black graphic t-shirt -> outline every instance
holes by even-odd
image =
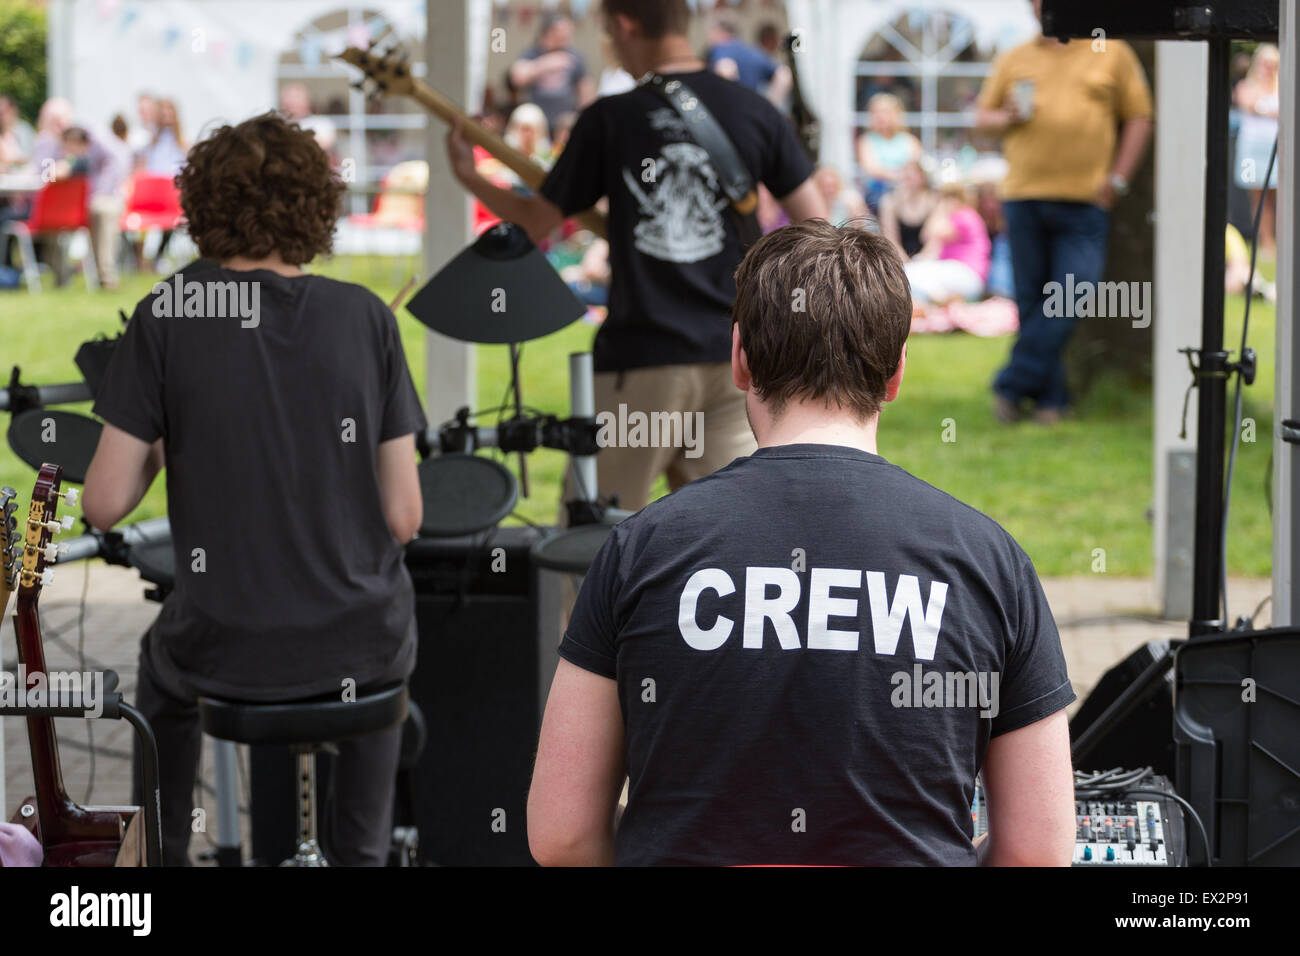
[[[158,306],[161,291],[177,282],[170,277],[139,303],[116,349],[93,410],[99,417],[145,442],[164,439],[167,495],[176,573],[153,633],[168,658],[201,693],[249,700],[306,697],[338,690],[347,677],[359,686],[411,673],[416,642],[413,585],[383,511],[375,460],[378,444],[422,430],[426,420],[411,380],[394,315],[381,300],[361,286],[312,275],[287,277],[265,270],[237,271],[210,267],[183,271],[174,302],[193,301],[189,314]],[[240,304],[257,304],[251,319],[207,313],[200,283],[241,293]]]
[[[1031,561],[1011,537],[991,519],[873,454],[836,445],[768,446],[658,501],[615,527],[585,580],[559,651],[563,659],[617,681],[627,749],[629,801],[615,840],[618,864],[973,865],[971,801],[989,739],[1054,714],[1074,700],[1056,627]]]
[[[596,337],[593,353],[597,372],[663,365],[728,361],[730,354],[730,313],[735,293],[734,273],[742,256],[736,224],[725,212],[728,202],[708,154],[693,141],[678,113],[654,89],[643,87],[596,101],[581,114],[565,148],[539,191],[567,215],[589,208],[608,195],[611,281],[608,317]],[[693,90],[725,131],[756,182],[764,183],[777,199],[784,199],[808,178],[813,170],[789,123],[765,98],[706,70],[672,75]]]

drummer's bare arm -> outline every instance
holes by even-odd
[[[150,444],[106,422],[87,474],[82,499],[82,511],[91,525],[102,530],[108,530],[119,522],[139,504],[163,465],[162,438]]]
[[[414,434],[410,434],[381,443],[377,450],[376,466],[383,510],[391,531],[398,542],[404,544],[416,536],[422,521],[423,502],[418,480]]]
[[[615,681],[560,659],[551,687],[540,733],[537,756],[527,804],[527,825],[530,853],[543,866],[579,866],[612,865],[619,798],[625,775],[624,727]]]
[[[452,170],[458,181],[493,213],[505,221],[515,223],[526,231],[534,243],[538,243],[559,225],[564,218],[561,210],[545,198],[535,195],[525,196],[496,185],[478,173],[475,167],[472,147],[463,136],[458,122],[447,134],[446,144]]]

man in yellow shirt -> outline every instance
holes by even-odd
[[[1063,315],[1047,314],[1043,306],[1054,288],[1082,289],[1101,280],[1104,271],[1111,204],[1124,195],[1149,143],[1153,110],[1150,91],[1140,64],[1131,48],[1121,41],[1102,38],[1064,42],[1041,36],[1000,56],[982,89],[977,104],[977,128],[1002,135],[1008,169],[1002,192],[1020,322],[1019,334],[1009,361],[994,380],[995,416],[1006,422],[1019,420],[1024,403],[1034,404],[1034,419],[1045,424],[1058,421],[1068,404],[1062,353],[1078,320],[1069,301]],[[1035,15],[1041,15],[1041,0],[1034,0]]]

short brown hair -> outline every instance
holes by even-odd
[[[912,309],[910,290],[901,259],[892,244],[882,236],[851,225],[836,228],[822,219],[780,228],[757,241],[740,264],[736,277],[738,290],[733,312],[756,394],[778,415],[790,401],[818,400],[849,410],[861,421],[878,413],[886,395],[886,383],[897,369],[910,328]]]
[[[652,40],[660,39],[666,35],[684,35],[688,33],[691,20],[691,12],[685,0],[603,0],[603,11],[608,16],[622,14],[638,22],[645,37]]]
[[[184,168],[176,178],[190,234],[204,257],[221,261],[235,256],[262,258],[277,251],[287,264],[300,265],[330,251],[344,185],[312,133],[271,111],[233,126],[224,126],[189,150]]]

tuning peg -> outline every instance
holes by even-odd
[[[44,523],[43,526],[52,534],[57,534],[61,531],[65,531],[69,530],[73,527],[74,519],[71,515],[65,515],[59,521],[52,520]]]
[[[44,554],[45,560],[49,563],[55,563],[57,560],[59,552],[59,545],[55,543],[49,543],[44,549]]]
[[[53,584],[54,580],[54,571],[51,569],[47,569],[42,572],[40,577],[42,586],[44,586]]]
[[[75,507],[79,496],[79,490],[75,488],[71,488],[66,491],[61,493],[64,499],[65,504],[69,507]]]

